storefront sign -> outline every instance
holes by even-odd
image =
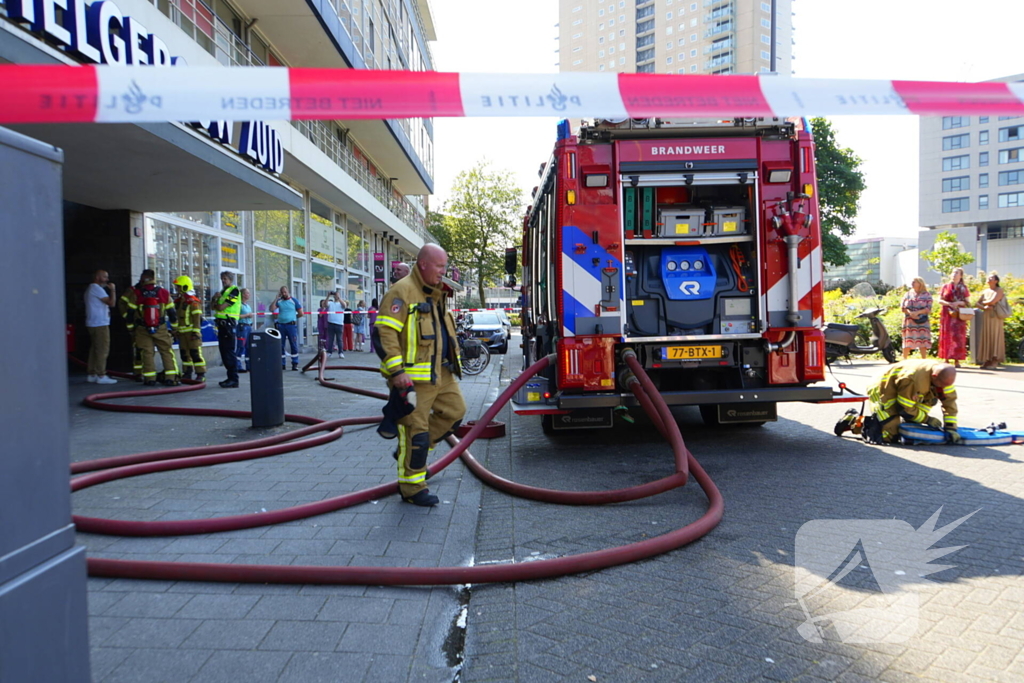
[[[283,145],[276,131],[263,121],[242,122],[238,138],[238,151],[271,173],[278,174],[283,173],[284,156]],[[211,138],[225,145],[231,145],[233,128],[233,123],[229,121],[198,121],[188,123],[194,128],[207,132]]]
[[[7,16],[13,20],[31,24],[31,30],[42,33],[68,48],[70,52],[88,62],[118,65],[145,65],[168,66],[185,63],[179,58],[170,56],[166,44],[138,21],[123,14],[116,4],[110,0],[103,0],[87,4],[86,0],[6,0]],[[58,9],[63,12],[58,18]]]
[[[382,283],[386,282],[385,275],[385,254],[381,252],[375,252],[373,256],[374,258],[374,283]]]

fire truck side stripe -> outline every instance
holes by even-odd
[[[462,106],[466,116],[550,116],[567,117],[596,116],[604,118],[624,118],[628,115],[619,94],[616,74],[586,73],[558,73],[554,74],[508,74],[498,77],[494,74],[461,74],[460,78]]]
[[[568,289],[562,291],[563,311],[563,335],[567,337],[575,336],[576,328],[576,318],[592,316],[594,311],[585,307],[569,293]]]
[[[821,284],[821,273],[822,251],[820,245],[815,247],[805,259],[810,264],[803,264],[798,270],[798,297],[800,310],[811,310],[810,302],[808,298],[814,288]],[[788,274],[785,274],[767,290],[767,311],[786,311],[789,294]],[[821,319],[815,319],[812,323],[816,325],[821,323]]]

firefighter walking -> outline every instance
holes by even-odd
[[[404,501],[421,506],[437,506],[438,497],[430,493],[426,484],[427,457],[435,444],[449,435],[460,425],[466,409],[457,379],[461,377],[458,341],[451,313],[446,310],[442,279],[447,267],[447,253],[436,244],[428,244],[421,249],[415,266],[410,274],[393,285],[383,298],[372,334],[376,341],[375,346],[382,361],[381,370],[391,388],[404,389],[411,387],[415,393],[415,410],[398,420],[398,448],[396,453],[399,488]]]
[[[944,431],[948,443],[959,443],[961,439],[958,432],[957,397],[955,388],[956,370],[953,366],[933,359],[910,359],[891,365],[868,389],[867,393],[874,413],[861,421],[855,409],[851,409],[835,426],[835,435],[840,436],[847,431],[862,435],[865,441],[876,443],[897,443],[901,421],[923,425]],[[929,411],[937,403],[941,403],[943,420],[928,415]]]
[[[177,320],[174,304],[167,290],[155,284],[155,274],[153,270],[147,269],[142,272],[138,285],[126,292],[126,324],[142,357],[142,373],[143,381],[146,386],[155,386],[157,376],[154,346],[160,354],[164,370],[164,384],[171,386],[180,384],[178,377],[178,366],[172,350],[173,338],[166,325],[168,320],[174,325]]]
[[[205,382],[206,364],[203,356],[201,330],[203,318],[202,302],[194,295],[192,279],[183,275],[176,278],[173,283],[178,291],[174,302],[177,319],[173,326],[173,332],[178,342],[182,365],[182,378],[191,379],[194,370],[197,381]]]

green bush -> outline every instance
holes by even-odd
[[[886,308],[886,312],[880,316],[893,341],[895,347],[902,352],[902,332],[903,316],[900,306],[908,287],[899,287],[874,297],[860,298],[843,293],[839,288],[825,292],[824,313],[826,322],[836,322],[860,325],[861,330],[858,336],[858,343],[867,344],[870,338],[870,327],[866,320],[855,318],[863,311],[876,306]],[[1001,277],[1001,284],[1011,305],[1012,315],[1004,321],[1004,329],[1007,361],[1020,361],[1016,356],[1017,348],[1024,336],[1024,281],[1010,276]],[[930,355],[934,358],[938,352],[939,314],[938,294],[942,287],[930,288],[935,303],[932,310],[931,322],[933,343]],[[967,277],[965,281],[969,287],[971,304],[975,303],[983,290],[987,288],[985,277],[977,278]]]

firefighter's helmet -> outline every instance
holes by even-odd
[[[173,284],[184,288],[186,292],[193,290],[193,283],[190,277],[184,275],[180,275],[174,280]]]

